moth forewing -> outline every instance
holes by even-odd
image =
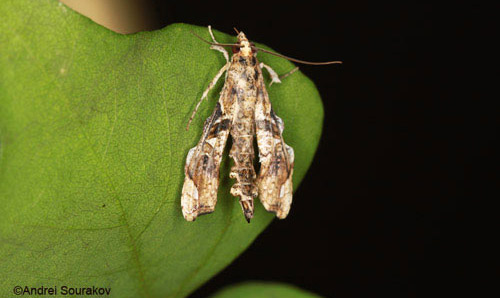
[[[230,120],[223,111],[220,102],[219,102],[211,116],[206,120],[202,137],[196,146],[189,151],[186,161],[185,172],[185,179],[182,191],[181,204],[183,214],[186,220],[193,221],[200,215],[213,212],[217,201],[217,193],[219,182],[219,175],[220,163],[229,132],[229,126]]]
[[[259,83],[258,99],[255,110],[255,117],[257,140],[259,151],[259,159],[261,166],[257,182],[260,200],[267,211],[275,212],[278,218],[283,219],[288,215],[292,200],[293,189],[292,180],[294,161],[294,154],[293,149],[284,142],[282,135],[284,127],[283,122],[273,111],[264,82],[262,79]]]

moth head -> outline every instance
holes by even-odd
[[[239,52],[240,53],[244,56],[250,56],[252,53],[252,45],[248,40],[243,32],[239,32],[237,38],[239,47],[233,47],[233,52],[235,53]]]

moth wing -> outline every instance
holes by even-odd
[[[294,162],[294,150],[284,142],[282,135],[284,127],[283,122],[273,111],[263,80],[260,81],[255,112],[257,142],[259,151],[259,157],[261,166],[259,175],[257,179],[260,200],[267,211],[275,212],[278,218],[283,219],[288,215],[292,201],[293,190],[292,183],[292,178]]]
[[[228,137],[230,125],[230,119],[224,111],[219,100],[211,116],[205,121],[203,134],[198,144],[188,152],[185,168],[185,178],[182,191],[181,202],[182,210],[184,218],[189,221],[193,221],[200,215],[213,212],[217,201],[217,192],[219,184],[219,172],[220,164],[225,145]],[[224,96],[225,90],[222,91],[221,98]]]

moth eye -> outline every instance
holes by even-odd
[[[250,46],[253,54],[255,54],[257,51],[256,47],[255,49],[255,44],[252,42],[250,42]]]
[[[232,50],[233,54],[238,53],[240,50],[241,49],[237,46],[232,46]]]

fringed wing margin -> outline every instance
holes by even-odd
[[[257,179],[257,183],[259,190],[259,197],[263,205],[267,211],[274,212],[278,218],[283,219],[288,215],[292,201],[293,189],[292,182],[292,178],[294,162],[294,150],[284,142],[282,135],[284,127],[283,121],[273,112],[263,80],[259,86],[258,95],[255,111],[256,131],[260,162],[261,166],[259,175]]]
[[[193,221],[200,215],[213,212],[217,201],[217,193],[219,182],[219,172],[221,159],[228,136],[231,124],[228,116],[224,111],[219,100],[216,106],[213,113],[205,122],[204,127],[203,134],[197,146],[191,149],[188,154],[185,167],[185,178],[182,192],[181,203],[183,216],[188,221]]]

